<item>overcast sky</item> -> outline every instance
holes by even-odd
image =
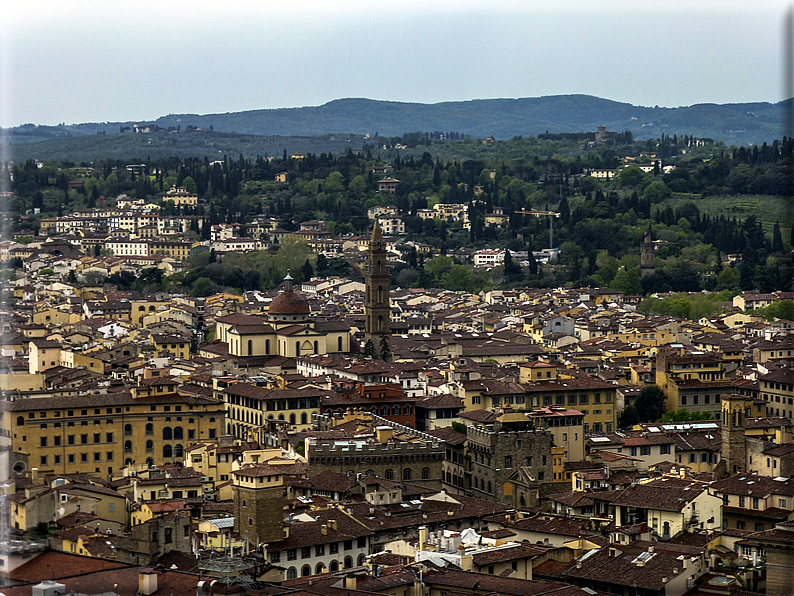
[[[103,121],[150,120],[169,113],[207,113],[317,105],[345,97],[429,103],[487,98],[510,98],[579,93],[645,106],[782,100],[782,25],[789,3],[782,0],[296,0],[158,1],[31,0],[2,3],[0,10],[0,125],[77,123]]]

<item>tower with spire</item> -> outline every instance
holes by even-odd
[[[372,340],[375,346],[379,346],[382,338],[390,336],[390,278],[387,265],[387,251],[379,224],[376,218],[369,246],[368,266],[365,277],[365,328],[367,340]]]

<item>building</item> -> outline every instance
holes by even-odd
[[[376,219],[374,226],[369,248],[368,267],[365,276],[365,329],[367,340],[372,341],[376,350],[380,350],[380,343],[390,335],[390,318],[391,314],[390,299],[390,278],[387,265],[387,252],[379,224]]]
[[[467,449],[470,459],[469,469],[467,473],[467,484],[473,497],[497,501],[510,506],[535,506],[531,495],[518,495],[514,489],[515,481],[511,477],[519,471],[526,479],[533,483],[549,482],[552,478],[552,454],[553,436],[548,430],[535,429],[524,414],[506,414],[490,428],[476,428],[470,424],[467,428]],[[522,496],[525,502],[520,502]]]

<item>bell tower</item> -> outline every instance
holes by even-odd
[[[722,395],[721,400],[722,444],[722,459],[725,463],[728,475],[744,472],[746,468],[746,443],[745,430],[746,398],[741,395],[735,394],[731,395]]]
[[[641,277],[653,274],[655,271],[654,246],[652,240],[652,232],[650,226],[645,233],[643,241],[640,245],[641,257]]]
[[[368,266],[365,277],[365,324],[366,338],[378,346],[382,337],[390,336],[390,278],[387,265],[387,251],[379,224],[376,218],[369,246]]]

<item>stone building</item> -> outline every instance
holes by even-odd
[[[470,425],[467,429],[467,447],[470,459],[470,469],[468,473],[468,486],[473,497],[494,500],[513,506],[513,483],[508,481],[517,471],[521,471],[526,480],[537,482],[548,482],[552,480],[552,457],[553,435],[547,430],[535,430],[524,414],[519,414],[524,420],[516,423],[505,420],[498,422],[491,428],[476,428]]]
[[[725,463],[726,474],[736,474],[746,470],[746,446],[745,429],[746,405],[747,397],[739,395],[722,395],[722,459]]]
[[[391,313],[389,292],[390,288],[390,277],[388,272],[387,261],[388,256],[386,247],[378,221],[376,219],[369,247],[368,267],[366,272],[365,297],[365,321],[366,339],[372,341],[376,350],[380,349],[381,338],[388,338],[390,331],[390,317]]]
[[[442,485],[442,465],[446,453],[444,445],[438,438],[395,423],[391,423],[379,417],[374,417],[380,424],[370,436],[357,436],[353,439],[307,439],[305,452],[309,462],[309,476],[327,470],[344,473],[348,472],[380,477],[389,480],[410,482],[439,491]]]

